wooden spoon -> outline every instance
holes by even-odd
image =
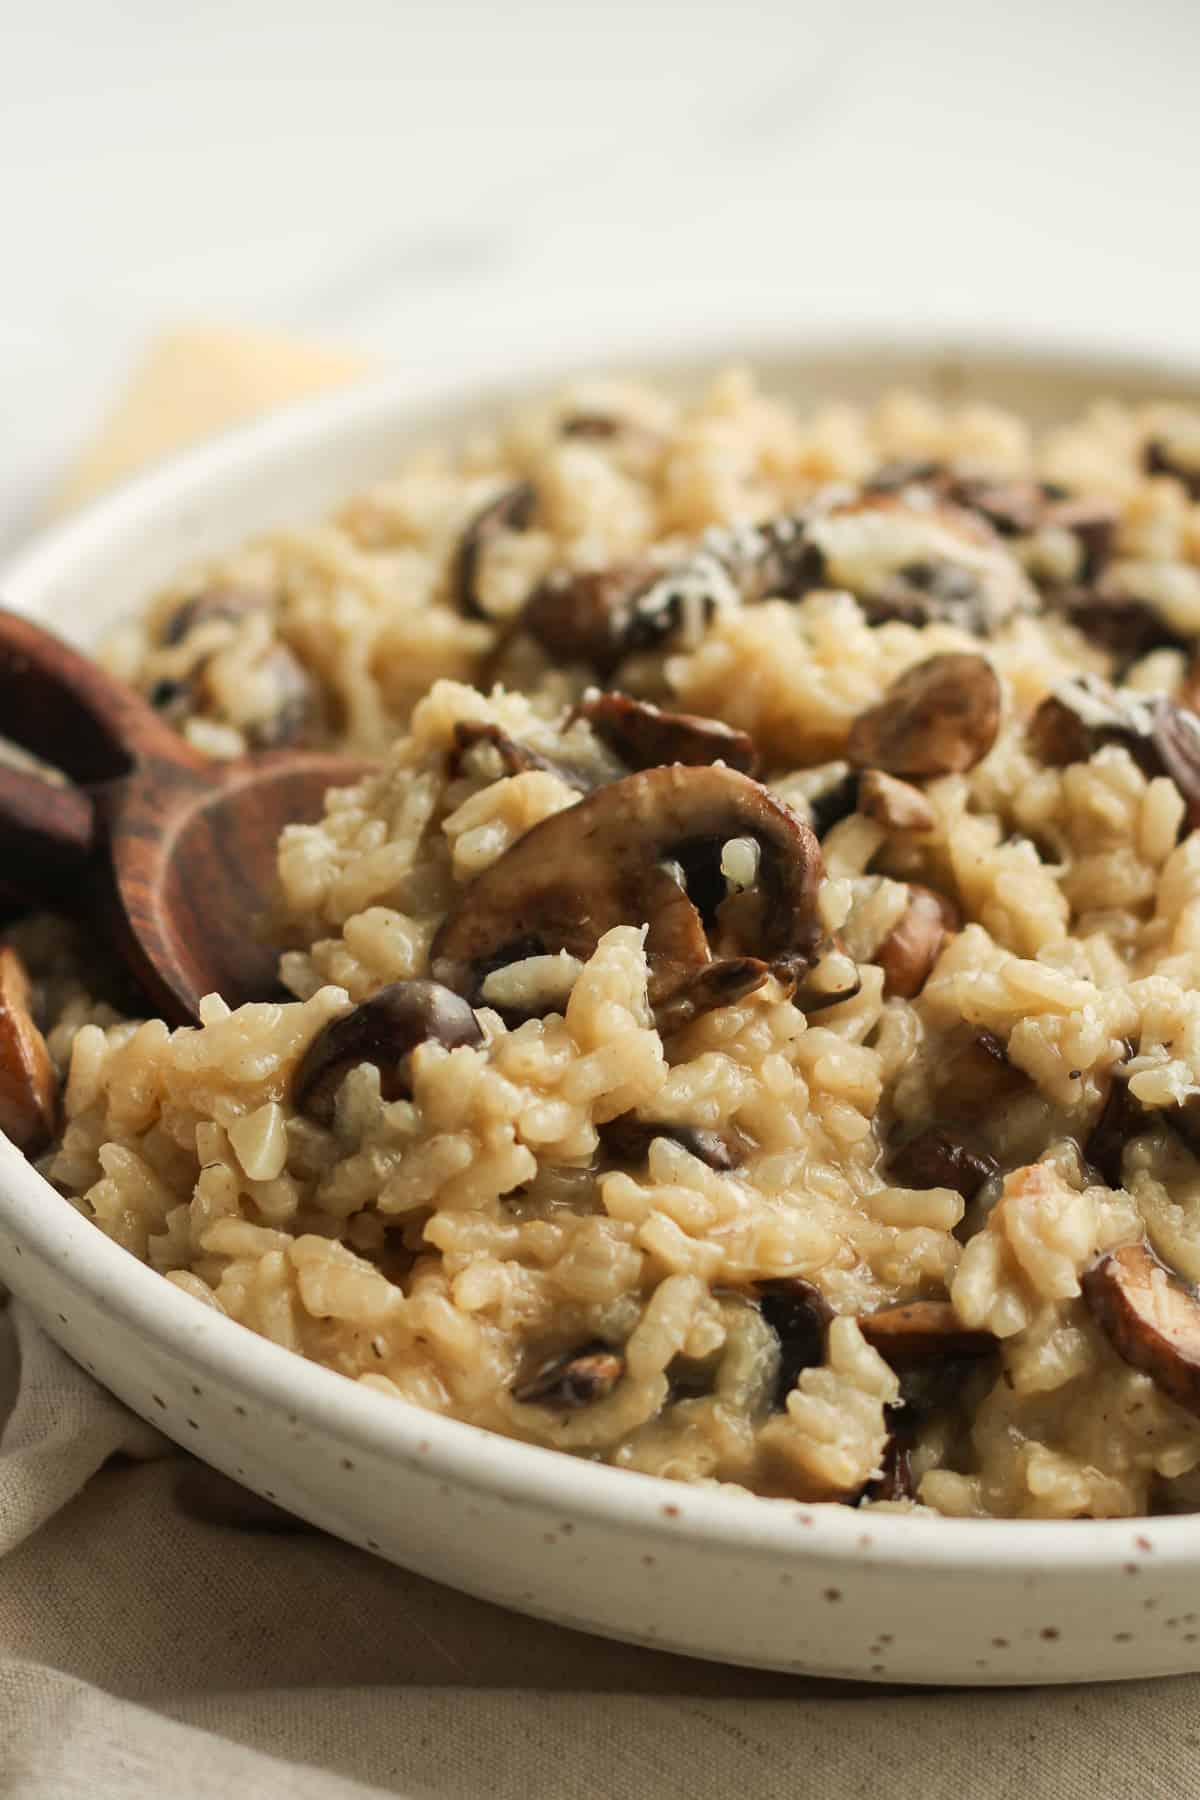
[[[142,698],[81,654],[27,619],[0,608],[0,734],[71,777],[72,786],[0,762],[0,894],[70,908],[103,925],[150,1001],[172,1022],[195,1022],[201,997],[216,992],[232,1006],[278,996],[277,950],[260,940],[255,929],[274,883],[276,842],[284,824],[320,817],[326,790],[359,781],[372,765],[325,752],[284,750],[251,754],[223,764],[208,760],[173,731]]]

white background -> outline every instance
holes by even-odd
[[[1200,351],[1200,0],[1145,0],[1139,7],[1092,0],[721,0],[424,0],[122,0],[0,0],[0,543],[26,530],[51,474],[94,424],[132,358],[158,328],[191,321],[277,325],[366,347],[397,363],[448,359],[469,342],[583,344],[646,321],[707,321],[726,338],[749,313],[1101,332]]]

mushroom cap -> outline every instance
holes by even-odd
[[[816,904],[823,868],[819,845],[811,829],[757,781],[729,767],[671,765],[641,771],[609,784],[532,828],[469,886],[436,935],[431,952],[434,973],[461,992],[472,992],[481,969],[498,966],[515,949],[564,950],[586,960],[607,930],[622,923],[647,926],[647,953],[655,964],[695,970],[713,959],[698,906],[665,864],[677,861],[691,868],[707,850],[715,867],[723,844],[735,837],[753,837],[761,849],[756,890],[737,896],[734,954],[790,964],[810,960],[824,934]]]
[[[1127,1363],[1148,1374],[1165,1394],[1192,1413],[1200,1415],[1200,1300],[1158,1260],[1145,1240],[1106,1253],[1082,1276],[1082,1290],[1089,1309],[1117,1353]]]

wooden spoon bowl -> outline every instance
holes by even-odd
[[[152,1005],[173,1023],[196,1022],[201,998],[216,992],[232,1007],[278,995],[277,950],[257,934],[274,883],[276,842],[284,825],[319,818],[328,789],[354,784],[373,765],[327,752],[283,750],[250,754],[224,764],[210,761],[172,730],[139,695],[75,650],[24,617],[0,609],[0,734],[72,778],[59,784],[21,767],[0,764],[0,896],[73,910],[103,924]]]

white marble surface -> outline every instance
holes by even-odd
[[[0,0],[0,546],[28,530],[47,480],[95,421],[137,348],[159,327],[194,320],[282,325],[368,347],[393,363],[424,364],[487,336],[520,352],[550,340],[570,354],[667,318],[734,336],[741,320],[766,313],[883,324],[899,319],[1033,331],[1069,328],[1200,350],[1200,129],[1196,99],[1200,12],[1195,0],[1100,6],[1093,0],[842,0],[834,7],[805,0],[353,0]]]

